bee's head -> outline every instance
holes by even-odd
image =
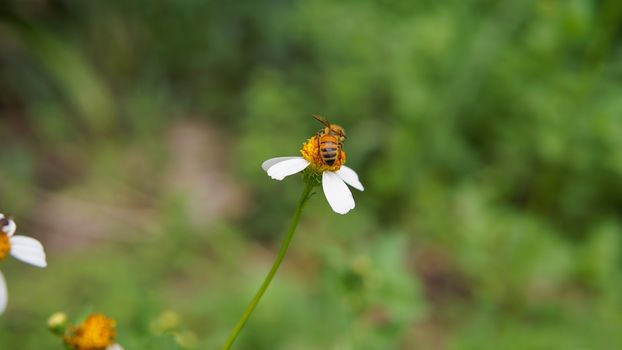
[[[343,142],[345,140],[346,136],[345,130],[340,126],[335,124],[331,124],[325,117],[316,115],[313,115],[313,117],[324,125],[324,127],[321,132],[323,134],[328,134],[339,137],[340,142]]]
[[[345,140],[346,136],[346,134],[344,128],[340,126],[335,124],[331,124],[329,128],[329,133],[340,138],[340,142],[342,142]]]

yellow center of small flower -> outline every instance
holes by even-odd
[[[10,251],[10,247],[11,247],[9,238],[7,234],[3,232],[0,232],[0,261],[5,259],[8,255]]]
[[[319,148],[319,143],[318,136],[316,135],[312,137],[304,144],[300,152],[305,159],[311,163],[310,167],[319,172],[328,171],[335,171],[339,170],[342,165],[346,163],[346,154],[342,149],[339,153],[338,156],[333,165],[329,165],[325,163],[322,157],[321,152]]]
[[[90,314],[83,324],[72,329],[70,335],[65,337],[65,342],[76,350],[104,350],[109,346],[113,344],[116,333],[116,321],[101,314]]]

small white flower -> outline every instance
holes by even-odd
[[[17,228],[15,222],[0,212],[0,261],[6,258],[8,254],[19,260],[38,267],[47,267],[46,256],[43,247],[39,241],[33,238],[14,234]],[[8,293],[5,279],[0,271],[0,315],[5,311],[8,300]]]
[[[337,171],[321,170],[322,174],[322,187],[326,198],[330,206],[336,213],[345,214],[355,207],[355,203],[352,194],[346,184],[364,192],[364,188],[359,179],[355,171],[345,165],[341,165]],[[278,157],[267,160],[263,162],[262,167],[270,177],[276,180],[282,180],[286,177],[302,171],[312,164],[312,163],[303,157]]]

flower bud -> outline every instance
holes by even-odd
[[[48,328],[51,332],[57,335],[62,336],[64,335],[67,325],[68,319],[66,314],[62,312],[56,312],[48,318],[47,322]]]

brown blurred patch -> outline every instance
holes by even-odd
[[[429,319],[413,323],[412,330],[406,338],[400,349],[409,350],[414,348],[418,349],[419,348],[429,350],[441,350],[446,349],[446,341],[448,337],[449,330],[447,326],[437,318],[432,316]]]
[[[77,197],[64,194],[49,193],[42,196],[36,212],[34,225],[38,236],[45,235],[46,248],[50,247],[62,250],[81,248],[103,240],[119,241],[134,240],[138,237],[125,235],[129,232],[144,232],[149,230],[149,224],[153,215],[152,210],[108,205],[103,202],[99,204],[95,199],[85,200]]]
[[[454,264],[449,254],[443,250],[432,248],[428,248],[418,253],[415,259],[415,268],[423,283],[426,299],[432,304],[441,304],[452,299],[468,299],[471,295],[470,288],[466,277]]]
[[[468,279],[459,269],[451,257],[450,253],[439,247],[423,247],[414,255],[413,266],[423,285],[425,297],[427,301],[428,308],[426,317],[413,323],[411,327],[411,331],[405,340],[403,349],[418,348],[437,350],[441,350],[447,347],[446,343],[454,326],[455,318],[453,307],[458,303],[463,303],[472,297],[472,293]]]
[[[243,211],[247,204],[244,192],[229,172],[231,141],[214,127],[203,123],[188,121],[175,123],[170,129],[167,137],[170,153],[169,171],[166,180],[169,190],[184,197],[187,208],[188,215],[194,224],[205,225],[221,217],[235,216]]]
[[[63,250],[83,247],[102,240],[122,241],[154,238],[154,233],[159,232],[157,225],[163,223],[159,219],[162,199],[167,200],[172,197],[183,204],[184,216],[190,220],[189,225],[202,227],[220,220],[226,220],[239,214],[246,206],[246,196],[231,174],[229,168],[229,142],[222,132],[209,124],[193,121],[179,121],[169,127],[165,136],[167,150],[163,156],[148,157],[140,146],[118,152],[112,162],[114,168],[105,180],[100,179],[76,179],[64,187],[41,194],[34,217],[32,230],[43,236],[47,246]]]

